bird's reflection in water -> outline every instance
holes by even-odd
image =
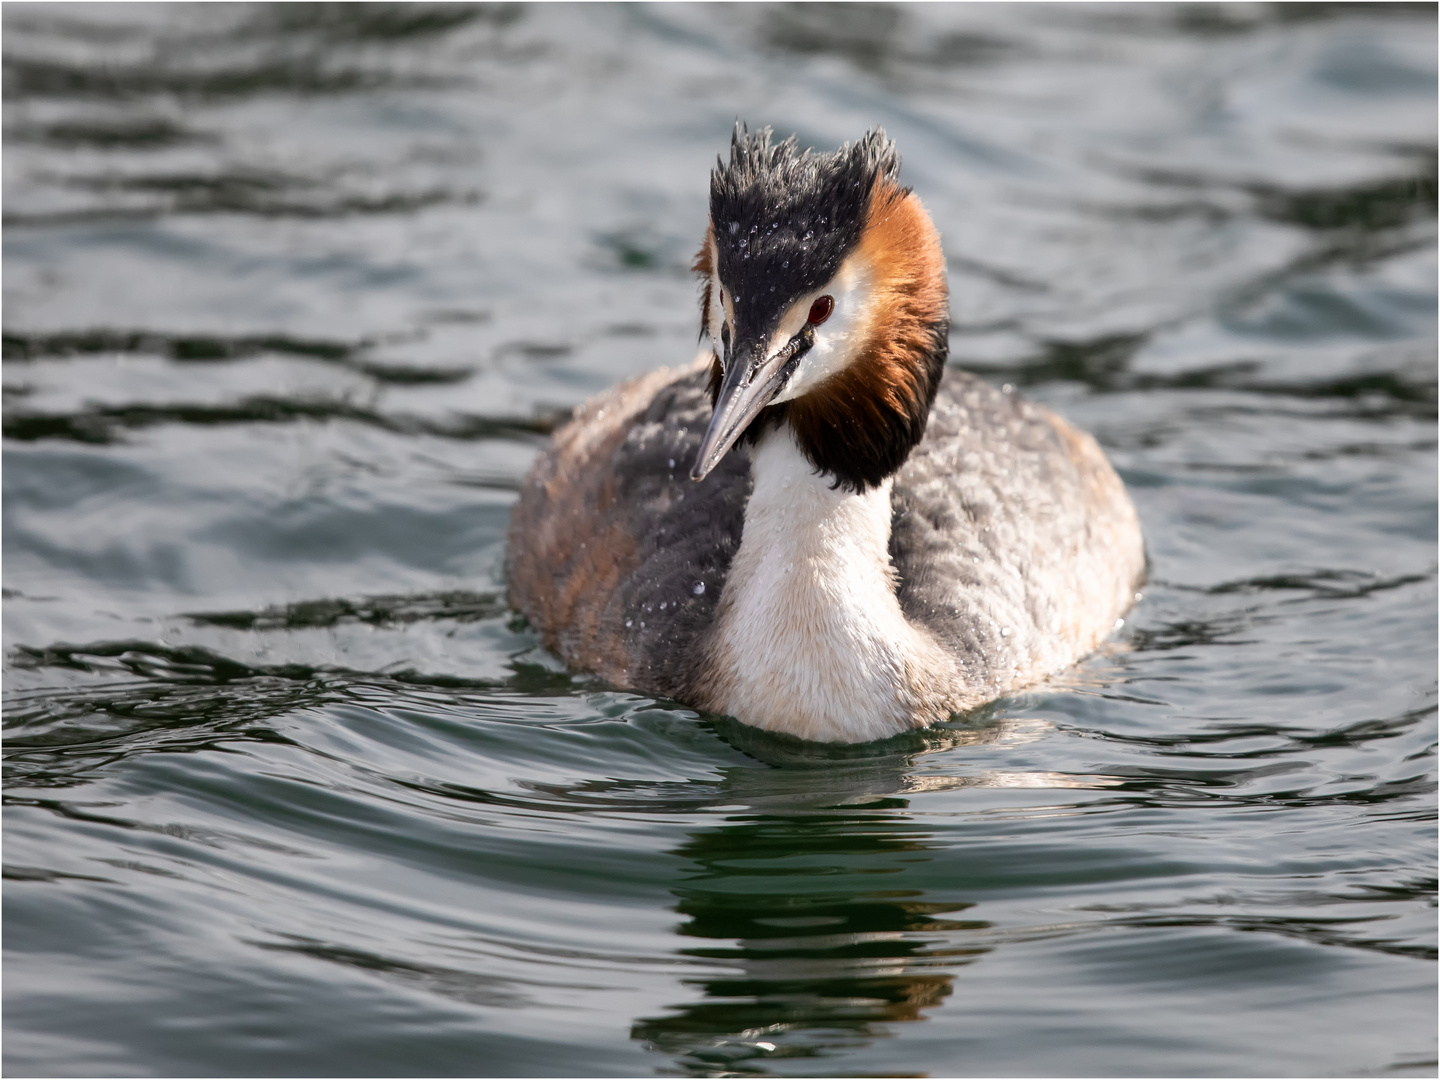
[[[742,769],[730,774],[729,794],[756,811],[732,815],[722,826],[693,832],[675,851],[694,868],[674,889],[683,921],[681,954],[710,965],[714,974],[687,982],[700,996],[667,1015],[641,1019],[632,1026],[632,1036],[675,1058],[675,1067],[687,1075],[764,1075],[775,1058],[828,1058],[888,1036],[887,1025],[916,1020],[950,994],[954,970],[988,952],[988,946],[965,944],[965,931],[983,930],[990,924],[962,917],[972,903],[936,896],[925,867],[938,847],[907,811],[913,754],[830,760],[828,768]]]

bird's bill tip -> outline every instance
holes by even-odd
[[[721,385],[714,413],[703,437],[690,473],[691,480],[702,481],[719,463],[763,409],[780,393],[790,372],[783,370],[787,358],[783,352],[751,363],[732,362]],[[737,350],[731,355],[744,356],[745,352]]]

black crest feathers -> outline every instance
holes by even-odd
[[[828,280],[859,241],[874,187],[883,180],[895,185],[901,162],[893,142],[879,128],[831,153],[801,150],[794,136],[774,144],[769,126],[753,133],[738,121],[732,134],[729,162],[719,158],[711,178],[710,217],[721,275],[743,302],[747,294],[773,308],[777,300],[781,305]]]

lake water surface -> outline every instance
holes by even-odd
[[[1436,16],[1434,6],[84,6],[4,5],[4,1069],[11,1075],[1434,1075],[1436,1020]],[[1114,644],[1063,678],[921,735],[840,751],[791,742],[566,672],[504,604],[505,526],[523,474],[556,419],[613,381],[694,355],[697,290],[685,267],[704,230],[708,172],[737,115],[827,149],[883,123],[945,238],[953,300],[952,363],[1011,384],[1097,434],[1130,487],[1147,531],[1152,580]]]

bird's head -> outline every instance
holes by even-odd
[[[703,277],[702,330],[714,346],[711,387],[715,411],[690,475],[702,480],[738,440],[787,422],[812,465],[840,486],[861,492],[894,474],[922,436],[946,358],[949,318],[945,265],[936,230],[915,194],[898,183],[899,159],[894,145],[880,128],[832,153],[800,152],[794,137],[772,146],[770,128],[753,133],[737,124],[728,163],[721,160],[711,175],[710,224],[693,269]]]

